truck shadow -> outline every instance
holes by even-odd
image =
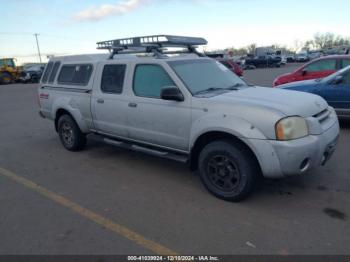
[[[186,164],[184,164],[138,152],[122,149],[104,143],[98,139],[89,139],[87,151],[90,159],[98,159],[102,164],[113,168],[114,165],[122,165],[127,168],[133,169],[137,177],[141,173],[147,173],[154,178],[162,179],[166,178],[172,180],[177,183],[184,183],[198,193],[202,191],[203,195],[207,193],[201,182],[197,171],[191,172]],[[315,192],[323,193],[329,191],[339,192],[338,191],[344,192],[343,187],[338,188],[337,185],[327,184],[322,184],[320,177],[328,177],[327,170],[320,169],[304,176],[298,176],[279,179],[270,179],[260,178],[258,182],[255,190],[252,196],[248,201],[268,201],[272,200],[277,196],[288,199],[292,199],[297,196],[300,197],[311,190]],[[342,128],[350,128],[350,121],[341,121]]]

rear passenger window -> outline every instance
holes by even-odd
[[[313,63],[312,63],[306,67],[306,70],[309,72],[328,71],[329,70],[336,70],[336,60],[334,59],[326,59],[328,60],[323,60],[317,61]]]
[[[101,84],[101,88],[102,92],[108,93],[121,94],[123,89],[124,79],[125,77],[126,65],[105,65],[103,70]]]
[[[78,65],[63,65],[58,78],[58,84],[75,85],[87,85],[90,79],[92,72],[93,67],[89,64],[82,64]]]
[[[157,65],[138,65],[135,70],[134,77],[134,81],[133,85],[134,93],[138,96],[156,98],[160,98],[161,88],[168,86],[174,86],[175,84],[165,70],[161,66]]]
[[[49,78],[49,83],[53,83],[59,68],[60,64],[60,62],[55,62],[54,66],[53,67],[52,71]]]
[[[42,78],[42,83],[46,83],[48,79],[50,73],[51,73],[53,65],[53,62],[49,62],[46,67],[46,69]]]

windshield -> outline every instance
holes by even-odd
[[[13,67],[14,69],[15,65],[14,60],[12,59],[0,59],[0,67],[6,66],[11,67]]]
[[[214,60],[208,59],[197,59],[193,60],[172,61],[168,63],[173,69],[179,77],[184,83],[192,94],[195,95],[206,91],[210,92],[220,90],[232,90],[238,87],[247,87],[246,83],[226,67],[219,62]]]
[[[331,81],[337,76],[342,75],[347,72],[350,71],[350,66],[348,66],[344,68],[324,78],[319,81],[324,81],[326,82]]]

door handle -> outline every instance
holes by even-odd
[[[129,107],[136,108],[137,106],[137,104],[136,103],[132,103],[132,102],[128,104]]]
[[[104,103],[104,99],[97,99],[97,103],[103,104]]]

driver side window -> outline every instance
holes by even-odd
[[[305,68],[306,71],[309,72],[315,72],[332,70],[336,70],[336,60],[334,59],[328,59],[326,60],[322,60],[312,63]]]
[[[161,98],[161,89],[166,86],[175,86],[175,84],[166,71],[162,67],[158,65],[148,64],[138,65],[137,66],[134,73],[134,80],[133,87],[135,95],[143,97],[157,98]]]

